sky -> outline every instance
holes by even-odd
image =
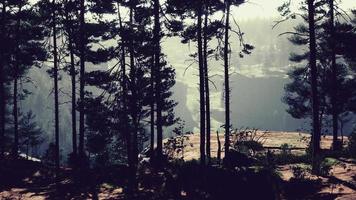
[[[239,17],[241,19],[262,18],[279,17],[279,12],[278,14],[277,8],[284,2],[289,0],[247,0],[247,2],[238,7],[233,9],[233,14],[237,14]],[[355,8],[356,6],[356,0],[338,0],[336,1],[340,3],[340,7],[341,7],[347,10],[351,8]],[[298,6],[301,1],[302,0],[290,0],[292,4],[295,8]]]

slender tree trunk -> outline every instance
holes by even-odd
[[[138,157],[138,128],[139,130],[137,116],[139,115],[137,107],[138,106],[136,102],[134,104],[134,105],[132,116],[133,125],[134,129],[132,133],[132,155],[133,153],[132,160],[132,166],[133,166],[135,170],[135,175],[136,173]],[[130,45],[129,49],[130,53],[130,67],[133,87],[132,88],[132,93],[134,101],[135,101],[136,101],[138,96],[137,92],[138,90],[137,86],[136,73],[136,68],[134,60],[135,56],[134,47],[134,42],[132,37],[130,37]],[[133,26],[134,21],[133,14],[134,10],[131,7],[130,12],[130,24],[132,28]]]
[[[154,0],[154,52],[155,74],[155,87],[156,91],[155,95],[156,95],[155,99],[156,103],[156,108],[157,116],[156,114],[157,120],[156,118],[157,128],[157,154],[158,158],[161,158],[163,154],[162,151],[163,129],[162,112],[162,108],[163,104],[161,96],[162,91],[161,86],[161,78],[160,73],[161,75],[160,58],[161,51],[160,46],[160,35],[161,30],[159,18],[159,13],[160,15],[159,9],[160,5],[159,4],[159,0]]]
[[[218,130],[216,133],[216,135],[218,144],[217,153],[217,158],[219,164],[221,161],[221,144]]]
[[[155,83],[154,85],[155,79],[154,74],[155,68],[155,64],[154,66],[155,60],[153,55],[152,59],[152,63],[150,71],[151,75],[150,80],[150,85],[151,89],[150,107],[151,111],[150,116],[150,146],[151,160],[154,156],[154,150],[155,126],[155,93],[154,88],[155,90]]]
[[[72,39],[73,41],[72,33],[71,35],[70,33],[69,38],[68,48],[70,52],[70,69],[72,93],[71,97],[72,111],[71,109],[72,121],[72,146],[73,156],[76,157],[77,155],[77,140],[76,113],[76,73],[75,66],[74,53],[73,44]]]
[[[208,64],[208,45],[207,36],[208,20],[209,14],[208,5],[208,0],[205,0],[205,10],[203,38],[204,42],[203,46],[204,56],[204,70],[205,76],[204,74],[205,82],[205,87],[206,107],[206,149],[207,161],[209,165],[211,161],[211,147],[210,149],[211,143],[210,139],[211,135],[211,128],[210,107],[210,92],[209,85]]]
[[[227,156],[229,152],[230,140],[229,135],[230,137],[230,96],[229,75],[229,48],[228,50],[229,44],[229,26],[230,8],[230,4],[231,4],[230,0],[225,0],[226,11],[225,22],[225,32],[224,53],[224,82],[225,90],[224,88],[225,94],[225,157]]]
[[[27,140],[28,140],[26,146],[26,158],[28,161],[29,157],[29,145],[30,141],[29,143],[30,139],[28,135]]]
[[[85,0],[81,0],[80,3],[80,48],[79,46],[80,54],[80,94],[79,115],[79,154],[81,157],[85,156],[84,145],[85,127],[84,114],[85,88],[85,40],[86,42],[84,26],[85,26],[85,17],[84,19],[85,13]]]
[[[137,114],[136,103],[131,102],[131,104],[134,104],[131,111],[132,117],[132,121],[134,130],[133,130],[129,132],[130,136],[129,138],[130,138],[129,144],[131,148],[129,149],[130,153],[129,162],[130,175],[131,179],[131,183],[129,183],[130,187],[130,192],[137,190],[137,186],[136,175],[137,167],[136,163],[137,157],[137,135],[136,116]],[[131,34],[129,41],[130,67],[130,73],[131,79],[132,79],[130,84],[132,84],[136,85],[136,73],[134,59],[134,45],[132,36]],[[129,20],[130,28],[133,29],[134,21],[133,13],[134,11],[134,7],[132,4],[130,7],[130,15]],[[136,89],[132,87],[131,88],[132,95],[136,95],[137,89]],[[131,98],[135,100],[137,99],[135,98]]]
[[[5,149],[4,150],[5,140],[4,142],[5,136],[5,123],[6,125],[5,116],[6,107],[5,82],[5,73],[3,59],[3,52],[4,50],[2,45],[0,48],[0,160],[2,159]],[[3,31],[4,23],[5,19],[6,7],[4,2],[2,2],[2,9],[1,28]],[[0,35],[0,41],[3,45],[4,36],[2,31],[1,30]]]
[[[56,37],[57,39],[56,20],[56,4],[55,0],[53,0],[53,14],[52,12],[53,22],[52,26],[53,30],[53,51],[54,65],[53,69],[54,83],[54,93],[55,119],[55,157],[56,175],[56,179],[58,183],[59,171],[59,167],[60,163],[59,156],[59,112],[58,91],[58,59],[57,44]]]
[[[313,116],[312,114],[313,128],[312,143],[313,149],[312,147],[313,164],[312,162],[313,171],[316,172],[317,170],[318,159],[320,148],[320,134],[319,111],[319,103],[317,85],[317,79],[318,75],[316,61],[316,49],[315,26],[315,21],[314,17],[315,13],[314,0],[308,0],[308,11],[309,33],[309,39],[310,57],[309,64],[311,72],[311,76],[312,98],[312,110]]]
[[[124,129],[124,133],[126,138],[126,142],[127,154],[129,163],[132,158],[131,151],[131,135],[127,125],[128,123],[127,101],[127,89],[126,70],[126,62],[125,43],[125,38],[121,38],[121,46],[120,50],[121,64],[122,80],[121,78],[122,91],[122,95],[123,99],[122,98],[123,118],[123,123],[125,127]],[[118,8],[118,14],[120,30],[123,31],[123,26],[120,11],[120,4],[118,0],[117,4]]]
[[[18,80],[19,76],[18,71],[19,73],[19,67],[17,63],[16,56],[13,62],[14,62],[14,71],[13,94],[13,108],[14,128],[14,139],[13,150],[12,152],[14,157],[16,157],[18,156],[19,144],[19,139],[18,120]],[[20,18],[18,18],[17,23],[17,31],[19,31],[21,24],[20,25],[21,21]],[[21,5],[18,12],[20,13],[22,9]],[[15,49],[19,51],[21,49]]]
[[[340,122],[340,127],[341,141],[342,148],[343,148],[344,140],[344,136],[343,132],[344,122],[342,120],[342,116]]]
[[[200,157],[200,161],[202,165],[205,165],[205,136],[206,132],[205,125],[206,120],[205,119],[205,91],[204,93],[205,87],[205,75],[203,54],[202,33],[202,7],[203,5],[202,0],[201,2],[197,9],[198,20],[197,29],[198,50],[199,71],[199,81],[200,101]]]
[[[16,71],[18,70],[16,65],[15,67],[15,72],[13,86],[13,110],[14,128],[14,137],[13,152],[12,152],[14,157],[17,157],[18,153],[19,143],[19,138],[18,121],[18,83],[18,79]]]
[[[5,82],[3,66],[1,60],[0,63],[0,160],[2,159],[4,152],[5,149],[4,148],[5,143],[4,139],[5,131],[5,123],[6,125],[5,118],[6,103],[5,96]],[[0,60],[2,59],[1,57]]]
[[[333,132],[333,149],[337,151],[338,145],[337,147],[338,139],[338,116],[339,118],[338,110],[337,105],[338,107],[337,92],[338,88],[337,75],[337,67],[336,60],[335,43],[335,39],[334,41],[335,35],[334,14],[334,0],[329,0],[330,14],[330,37],[331,53],[331,57],[332,65],[331,63],[332,79],[332,90],[331,94],[332,112]]]

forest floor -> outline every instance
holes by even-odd
[[[99,184],[90,184],[96,180],[96,173],[91,173],[83,178],[83,183],[79,186],[74,183],[72,176],[72,170],[63,168],[59,185],[54,184],[53,170],[43,166],[42,163],[22,160],[15,164],[10,161],[0,166],[0,200],[32,200],[55,199],[100,199],[104,200],[115,199],[153,199],[152,196],[159,194],[163,190],[159,187],[175,187],[176,182],[169,186],[170,178],[176,175],[169,176],[170,170],[154,172],[148,168],[140,171],[139,190],[136,198],[129,198],[125,196],[123,187],[124,181],[118,183],[106,182],[104,181]],[[332,166],[331,173],[327,176],[314,176],[308,173],[304,176],[311,182],[307,182],[308,193],[299,198],[289,198],[284,195],[280,199],[327,199],[350,200],[356,199],[356,161],[344,158],[338,158],[336,165]],[[296,149],[293,153],[298,155],[302,151],[298,148],[305,148],[307,143],[305,139],[308,135],[300,133],[270,132],[266,133],[259,132],[258,135],[263,135],[264,146],[277,151],[282,144],[287,143]],[[298,165],[305,165],[302,163],[287,164],[277,165],[277,171],[280,175],[283,187],[283,193],[290,189],[290,196],[294,194],[301,194],[305,191],[300,191],[301,187],[292,184],[293,174],[292,167]],[[199,134],[189,135],[188,145],[184,152],[184,158],[186,161],[199,158]],[[212,152],[212,156],[216,157],[217,141],[216,135],[212,136],[211,144]],[[322,147],[326,149],[330,148],[331,141],[331,137],[327,136],[322,138]],[[178,191],[179,199],[206,199],[204,198],[187,198],[187,192],[182,189]],[[263,185],[265,174],[251,182],[253,186],[260,181]],[[200,178],[193,178],[191,174],[188,177],[188,184],[194,184],[189,182]],[[210,182],[221,185],[221,180],[225,180],[227,177]],[[236,183],[236,187],[240,188],[243,192],[244,183]],[[110,178],[122,177],[121,175],[113,174],[109,174]],[[223,136],[220,134],[220,141],[223,148]],[[158,199],[168,199],[163,197]],[[223,188],[227,186],[221,186]]]
[[[315,176],[310,174],[311,173],[306,174],[306,178],[315,179],[313,180],[319,179],[321,182],[321,186],[317,192],[320,194],[330,194],[339,200],[356,200],[356,161],[351,159],[339,158],[337,160],[337,164],[333,166],[328,177]],[[293,154],[299,155],[304,153],[310,139],[310,134],[298,132],[271,132],[257,131],[255,137],[259,137],[260,140],[265,148],[271,149],[271,151],[276,152],[281,151],[281,146],[284,144],[288,144]],[[199,152],[200,134],[191,134],[186,142],[189,143],[184,151],[184,159],[186,160],[199,159]],[[288,181],[293,177],[292,167],[298,165],[304,165],[300,163],[295,163],[276,166],[279,173],[280,173],[283,180]],[[321,139],[321,148],[325,150],[330,149],[332,144],[332,136],[328,135],[324,135]],[[211,153],[213,157],[217,157],[218,142],[216,133],[211,135]],[[222,149],[221,156],[224,157],[224,150],[223,146],[224,142],[224,134],[218,134]],[[344,136],[344,147],[347,144],[348,138]]]

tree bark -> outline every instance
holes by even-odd
[[[204,61],[203,57],[202,30],[202,0],[199,6],[198,4],[197,13],[198,17],[197,28],[198,51],[199,71],[199,82],[200,102],[200,163],[205,166],[205,136],[206,132],[205,125],[205,105],[205,86],[204,81],[205,83]]]
[[[336,55],[335,48],[335,35],[334,14],[334,0],[329,0],[330,18],[330,37],[331,53],[331,57],[332,65],[331,63],[332,79],[332,87],[331,96],[332,112],[333,132],[333,149],[336,150],[338,149],[338,121],[339,115],[337,106],[338,106],[337,94],[338,90],[337,73]]]
[[[312,154],[313,160],[312,167],[314,172],[316,172],[318,163],[318,159],[320,148],[320,135],[319,112],[319,104],[317,84],[317,77],[318,71],[317,73],[316,56],[316,49],[315,26],[315,21],[314,17],[315,13],[314,0],[308,0],[308,11],[309,33],[309,40],[310,56],[309,65],[311,72],[311,78],[312,100],[312,119],[313,123],[312,128],[313,126],[312,145]]]
[[[138,185],[136,178],[138,153],[137,142],[137,135],[138,133],[136,121],[137,121],[137,103],[134,103],[130,102],[135,106],[131,108],[132,121],[134,130],[133,130],[129,132],[131,140],[129,142],[131,147],[130,152],[131,155],[129,159],[129,164],[131,181],[130,186],[130,192],[133,191],[137,190]],[[137,92],[136,85],[137,80],[136,79],[136,72],[134,60],[134,43],[132,35],[131,34],[129,41],[130,66],[130,68],[131,84],[135,84],[131,88],[132,92],[131,90],[132,95],[135,95],[132,99],[137,99],[136,96],[135,98]],[[130,4],[130,15],[129,20],[130,28],[133,29],[134,22],[134,18],[133,14],[134,10],[134,6]]]
[[[79,46],[80,54],[80,93],[79,114],[79,154],[81,157],[85,156],[84,146],[85,128],[84,108],[85,94],[85,42],[85,32],[84,28],[85,24],[85,17],[84,19],[85,13],[85,0],[81,0],[80,3],[80,48]]]
[[[123,132],[125,135],[126,144],[127,158],[129,169],[129,174],[130,172],[128,187],[128,192],[131,193],[134,191],[135,187],[136,172],[134,167],[133,166],[133,160],[132,143],[131,130],[130,130],[128,125],[129,121],[128,119],[127,100],[127,87],[126,66],[126,62],[125,41],[126,37],[124,39],[122,34],[121,37],[121,46],[120,50],[122,79],[121,78],[122,92],[122,102],[123,122],[124,128]],[[120,30],[123,31],[123,26],[121,17],[120,10],[118,9],[118,14]],[[118,0],[117,5],[119,9],[120,8],[120,4]],[[130,60],[130,68],[131,66],[131,58]],[[130,16],[130,18],[130,23],[132,20]]]
[[[161,51],[160,46],[160,34],[161,30],[159,18],[160,13],[159,10],[160,5],[159,4],[159,0],[154,0],[154,52],[155,74],[155,87],[156,91],[155,95],[156,107],[157,139],[157,154],[158,158],[161,158],[163,154],[162,149],[163,131],[162,112],[162,108],[163,104],[161,96],[162,91],[161,86],[161,78],[160,73],[161,75],[160,58]]]
[[[77,154],[77,139],[76,120],[76,76],[75,63],[74,56],[73,41],[72,33],[69,34],[69,39],[68,48],[70,52],[70,65],[71,85],[72,89],[71,100],[72,108],[71,112],[72,118],[72,147],[73,155],[76,156]]]
[[[224,83],[225,89],[224,87],[225,95],[225,157],[227,156],[229,152],[230,140],[229,135],[230,137],[230,96],[229,75],[229,56],[228,58],[229,50],[228,51],[229,43],[229,26],[230,4],[231,4],[230,0],[225,0],[226,11],[225,22],[225,32],[224,53]]]
[[[154,156],[154,147],[155,129],[155,93],[154,88],[155,90],[155,83],[154,85],[155,79],[154,75],[155,67],[155,56],[153,56],[152,59],[152,64],[150,70],[151,75],[150,80],[150,85],[151,89],[150,94],[151,92],[150,105],[151,112],[150,115],[150,146],[151,160]]]
[[[5,73],[3,59],[3,46],[1,46],[0,49],[0,160],[2,159],[5,149],[4,147],[5,143],[5,125],[6,123],[5,118],[6,104],[5,85],[5,81],[6,77],[4,75]],[[6,8],[6,6],[4,2],[2,2],[2,14],[1,23],[0,25],[2,30],[3,30],[5,18]],[[1,30],[0,35],[0,40],[1,44],[3,44],[4,36],[2,31]]]
[[[210,139],[211,135],[211,127],[210,106],[210,91],[209,86],[208,65],[208,43],[207,38],[208,18],[209,14],[208,5],[208,0],[205,0],[205,9],[203,38],[204,42],[204,48],[203,46],[204,56],[204,68],[205,88],[206,108],[206,149],[207,161],[209,165],[211,161],[211,143]]]
[[[123,131],[125,135],[126,142],[126,146],[128,161],[129,164],[132,159],[131,148],[131,133],[127,126],[128,122],[127,101],[127,90],[126,69],[126,63],[125,42],[126,37],[125,39],[121,34],[121,46],[120,50],[121,64],[122,80],[121,78],[122,92],[122,96],[123,120],[124,129]],[[118,0],[117,4],[118,8],[118,14],[120,30],[123,31],[123,26],[120,11],[120,5]]]
[[[56,179],[58,182],[59,170],[60,161],[59,158],[59,112],[58,91],[58,59],[57,44],[56,37],[57,39],[56,20],[56,4],[55,0],[53,0],[53,5],[52,9],[53,9],[52,13],[53,17],[52,21],[53,37],[53,52],[54,64],[53,68],[54,86],[54,93],[55,121],[55,159],[56,175]]]
[[[1,61],[0,64],[0,159],[2,159],[3,155],[5,149],[4,148],[5,143],[4,139],[5,131],[5,123],[6,125],[5,118],[6,103],[5,96],[5,83],[3,73],[4,75],[3,65]],[[2,59],[1,57],[0,60]]]
[[[17,100],[18,94],[18,87],[17,66],[13,66],[16,68],[15,71],[13,86],[13,110],[14,128],[14,141],[13,148],[12,152],[14,157],[17,157],[18,153],[19,144],[19,140],[18,121],[18,98]]]

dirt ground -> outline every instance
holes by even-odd
[[[308,142],[310,139],[310,134],[303,133],[297,132],[269,132],[257,131],[257,137],[261,137],[262,142],[264,147],[271,148],[279,148],[283,144],[288,144],[290,147],[298,149],[303,149],[307,147]],[[184,159],[186,160],[199,159],[199,152],[200,134],[191,134],[186,142],[188,147],[184,151]],[[217,157],[217,152],[218,146],[217,137],[216,133],[211,133],[211,153],[212,157]],[[321,149],[330,149],[332,142],[332,136],[321,136]],[[224,135],[220,133],[219,137],[221,144],[222,158],[224,154]],[[347,137],[344,137],[344,145],[347,141]],[[292,150],[298,152],[305,150]]]

